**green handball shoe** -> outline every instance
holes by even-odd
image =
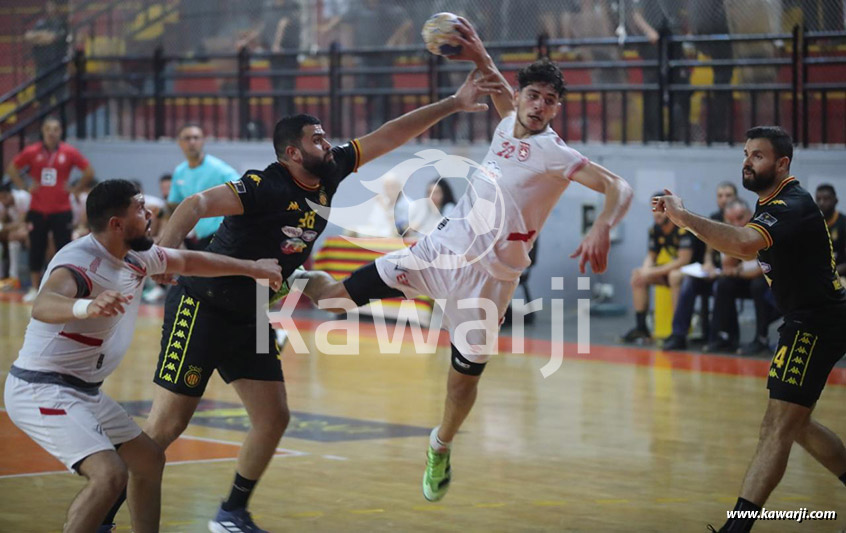
[[[448,489],[451,480],[450,451],[438,452],[430,446],[427,453],[427,463],[422,485],[424,497],[429,501],[439,501],[444,497]]]

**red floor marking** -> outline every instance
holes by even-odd
[[[67,472],[66,467],[32,440],[22,431],[13,424],[6,412],[0,412],[0,439],[3,443],[3,452],[0,456],[0,477],[27,474],[35,474],[53,472]],[[198,438],[181,437],[168,448],[166,454],[168,463],[202,461],[225,459],[236,459],[241,447],[240,443],[229,443]],[[277,450],[276,456],[296,453]]]

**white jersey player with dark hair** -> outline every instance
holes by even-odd
[[[445,410],[441,424],[431,432],[427,466],[422,483],[425,499],[436,502],[444,496],[450,483],[450,445],[476,399],[477,385],[488,358],[496,351],[498,329],[523,270],[530,265],[529,253],[543,225],[563,192],[573,181],[606,195],[605,205],[595,223],[571,257],[580,257],[580,271],[590,262],[593,272],[604,272],[610,245],[609,230],[623,218],[631,202],[632,190],[624,180],[568,147],[549,125],[559,111],[565,88],[560,69],[548,60],[539,60],[518,72],[519,90],[513,91],[491,60],[474,29],[462,18],[456,27],[462,35],[462,53],[449,59],[471,60],[484,76],[499,79],[504,90],[491,96],[501,118],[481,169],[473,174],[467,193],[433,231],[409,248],[386,255],[357,271],[340,283],[323,272],[314,271],[295,274],[309,280],[303,292],[315,302],[331,299],[350,299],[358,306],[376,298],[426,296],[445,301],[444,326],[450,333],[452,356]],[[495,206],[480,211],[479,206]]]
[[[64,532],[112,531],[112,524],[103,520],[128,482],[132,526],[135,532],[151,532],[159,530],[161,477],[164,465],[164,451],[150,439],[118,404],[99,389],[102,381],[117,368],[131,342],[145,277],[166,273],[180,273],[201,276],[247,276],[281,286],[281,268],[275,259],[241,260],[209,253],[167,249],[153,245],[150,235],[151,212],[144,205],[143,195],[130,181],[110,180],[98,184],[87,197],[87,214],[92,233],[63,247],[51,260],[33,305],[32,318],[26,330],[23,346],[9,372],[4,391],[5,407],[13,423],[66,466],[89,480],[69,507]]]

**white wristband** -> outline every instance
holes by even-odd
[[[75,318],[82,319],[87,319],[89,316],[88,309],[89,305],[94,301],[90,299],[77,299],[73,306],[73,314]]]

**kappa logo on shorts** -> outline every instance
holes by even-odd
[[[771,227],[777,223],[777,219],[769,213],[763,212],[753,219],[755,220],[767,225],[767,226]]]
[[[192,298],[183,295],[173,320],[173,327],[166,347],[159,363],[159,379],[169,383],[177,384],[185,354],[185,350],[189,344],[194,322],[200,303]],[[192,387],[198,385],[202,369],[198,367],[188,367],[196,371],[196,380],[192,386],[189,380],[190,369],[185,375],[184,380],[186,385]]]
[[[191,388],[196,387],[200,383],[202,378],[201,374],[203,369],[200,367],[189,365],[189,369],[186,373],[184,377],[184,381],[187,386]]]

